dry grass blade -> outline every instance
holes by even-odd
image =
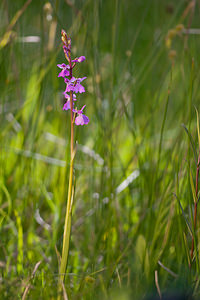
[[[159,296],[160,299],[162,299],[162,297],[159,285],[158,280],[158,273],[156,269],[155,271],[155,283]]]
[[[57,257],[58,263],[59,267],[60,266],[61,258],[61,256],[58,250],[56,245],[55,244],[55,249]]]
[[[62,282],[63,296],[64,300],[68,300],[68,299],[65,287],[63,282]]]
[[[165,270],[174,277],[177,278],[178,276],[178,275],[165,266],[159,261],[158,260],[158,264]]]
[[[119,287],[122,288],[122,285],[120,275],[117,267],[116,271],[119,283]]]
[[[37,262],[31,275],[31,278],[30,277],[29,282],[26,287],[23,294],[22,299],[23,300],[25,300],[31,285],[30,282],[30,280],[33,279],[38,268],[41,263],[41,261]]]

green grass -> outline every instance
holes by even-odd
[[[199,224],[197,220],[194,259],[190,270],[188,260],[192,242],[189,226],[194,233],[192,213],[193,207],[192,178],[195,186],[196,165],[194,152],[199,152],[195,106],[200,111],[199,71],[200,59],[199,55],[200,35],[176,35],[172,41],[171,49],[177,51],[173,66],[165,42],[168,31],[181,23],[187,28],[191,13],[187,8],[187,1],[170,1],[120,0],[52,1],[52,20],[47,21],[44,1],[34,0],[25,9],[11,29],[11,20],[24,4],[23,0],[13,1],[1,1],[0,6],[0,35],[6,43],[0,42],[0,146],[0,294],[2,299],[21,299],[26,287],[30,284],[26,299],[57,299],[58,267],[57,251],[61,254],[69,169],[70,141],[70,115],[62,111],[64,83],[57,76],[59,71],[56,65],[65,61],[61,47],[60,34],[62,28],[71,35],[74,56],[85,55],[87,60],[76,70],[76,76],[87,76],[85,83],[87,92],[79,97],[80,105],[86,103],[86,110],[90,120],[89,125],[75,129],[75,135],[78,145],[74,168],[75,178],[75,202],[72,219],[72,231],[68,267],[65,282],[68,299],[120,299],[145,299],[150,295],[158,295],[155,280],[155,273],[157,269],[161,294],[177,291],[193,294],[194,299],[199,299]],[[199,4],[197,3],[191,20],[191,28],[199,28]],[[22,38],[29,35],[40,36],[40,43],[25,43]],[[132,173],[138,175],[124,188],[118,188]],[[56,24],[55,42],[49,47],[49,41],[53,36],[53,20]],[[5,40],[7,29],[13,30],[11,40]],[[33,270],[39,261],[41,262],[33,275]],[[192,146],[190,134],[194,141]]]

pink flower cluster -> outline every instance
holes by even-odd
[[[86,77],[79,78],[75,78],[72,74],[73,68],[77,65],[75,64],[80,63],[85,60],[85,56],[81,56],[76,58],[72,60],[71,57],[71,39],[69,38],[64,30],[63,29],[61,33],[61,37],[63,44],[63,50],[66,58],[69,64],[60,64],[56,65],[63,70],[59,73],[58,77],[63,77],[66,84],[66,89],[64,93],[63,93],[66,99],[66,102],[63,107],[63,110],[72,110],[75,115],[74,116],[75,124],[77,125],[81,125],[88,124],[89,122],[89,118],[85,115],[83,113],[83,109],[85,108],[85,104],[80,110],[75,109],[74,106],[74,101],[76,101],[76,94],[85,92],[85,89],[81,83]],[[71,108],[71,104],[72,102],[72,106]]]

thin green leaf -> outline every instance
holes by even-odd
[[[187,218],[183,209],[181,203],[179,199],[175,193],[172,194],[177,198],[175,199],[177,199],[179,204],[184,218],[188,227],[191,237],[193,236],[191,226],[188,220],[187,219]]]
[[[190,264],[190,252],[188,246],[187,239],[184,231],[183,235],[184,239],[184,243],[187,257],[188,263],[188,267]]]
[[[193,151],[194,157],[196,164],[197,164],[198,159],[196,150],[195,143],[192,136],[187,128],[183,123],[182,125],[186,132],[189,138],[190,143]]]
[[[23,271],[23,229],[22,225],[21,218],[18,213],[17,210],[14,210],[15,215],[16,219],[17,228],[18,232],[18,247],[17,264],[17,269],[18,273],[24,272]]]
[[[197,201],[197,197],[196,194],[193,180],[191,171],[189,168],[190,178],[190,183],[192,191],[194,203],[198,202]]]

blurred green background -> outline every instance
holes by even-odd
[[[86,114],[91,122],[86,126],[76,127],[77,152],[75,162],[75,203],[73,212],[71,245],[65,285],[69,299],[143,299],[150,295],[164,294],[178,290],[187,294],[191,293],[197,300],[199,295],[199,256],[198,251],[199,231],[197,226],[194,262],[189,270],[189,253],[191,246],[191,235],[187,226],[193,227],[192,216],[193,203],[191,175],[195,179],[196,166],[194,156],[198,149],[196,114],[194,106],[199,110],[199,72],[200,26],[199,22],[200,6],[199,1],[139,0],[62,0],[52,1],[24,0],[1,0],[0,5],[0,146],[0,291],[2,299],[21,299],[29,283],[28,294],[22,299],[55,299],[57,293],[58,263],[57,253],[61,251],[68,182],[70,146],[70,114],[63,110],[65,84],[58,74],[57,64],[66,63],[61,44],[61,29],[65,30],[72,38],[72,52],[74,57],[84,55],[87,59],[75,69],[75,77],[88,76],[84,83],[87,92],[78,96],[79,108],[86,104]],[[34,275],[31,275],[38,261],[41,262]]]

